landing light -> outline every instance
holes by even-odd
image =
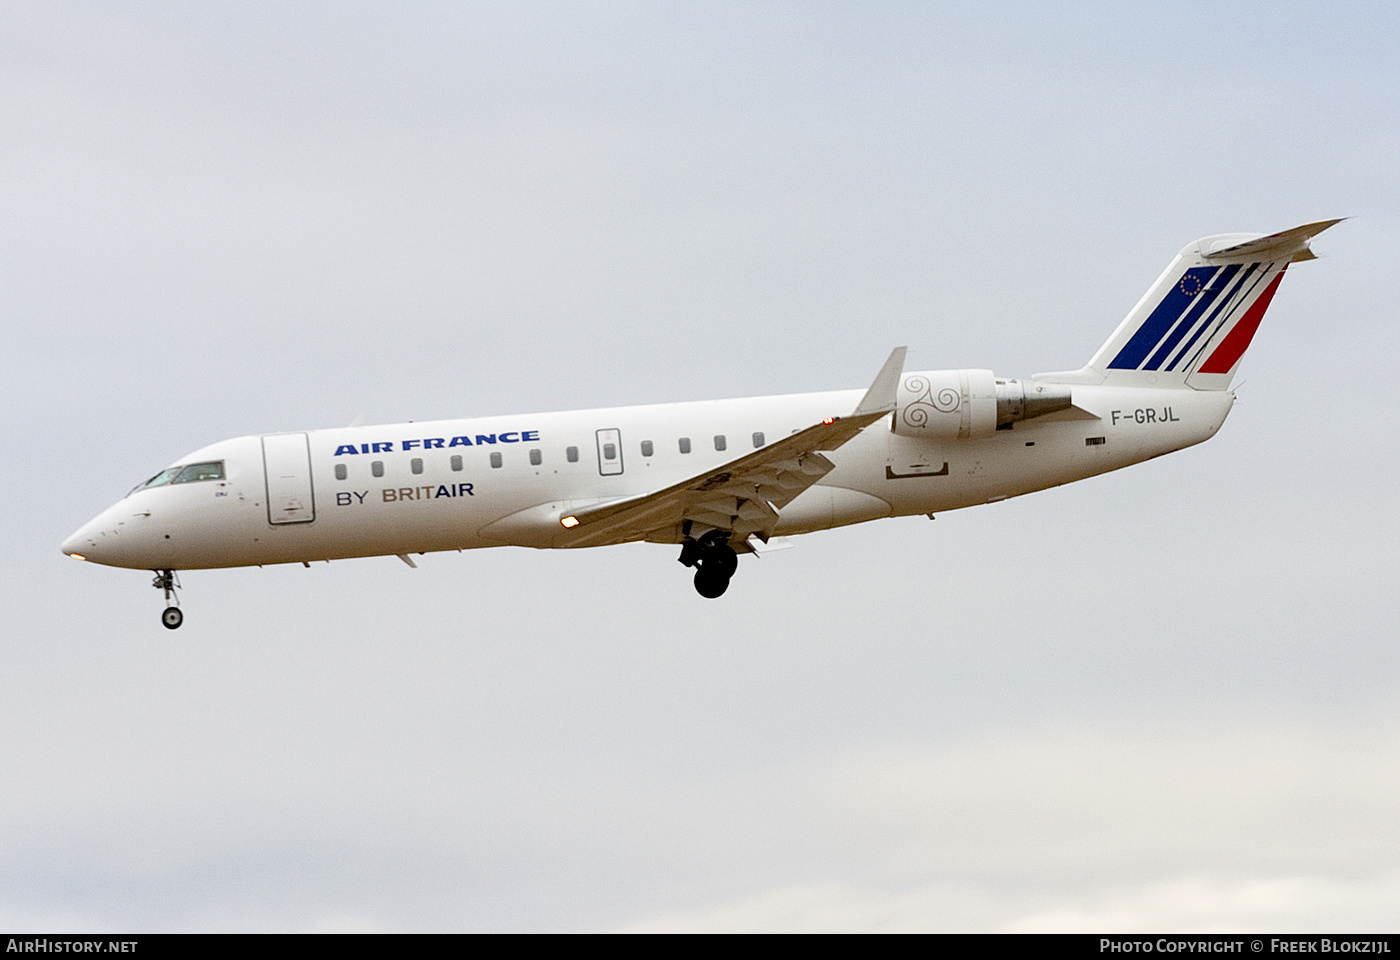
[[[823,419],[822,423],[825,425],[829,425],[835,423],[835,418],[830,417]]]
[[[562,526],[570,529],[578,525],[580,522],[575,516],[566,516],[560,520]]]
[[[86,557],[80,554],[76,553],[72,553],[68,555],[73,559],[82,560],[86,560]]]

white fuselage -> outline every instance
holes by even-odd
[[[543,547],[561,545],[560,517],[578,509],[665,488],[830,417],[841,417],[861,399],[861,391],[835,392],[319,430],[306,433],[303,476],[290,479],[302,492],[289,498],[265,452],[284,442],[256,436],[231,439],[203,448],[179,462],[222,461],[222,479],[140,488],[93,519],[65,542],[62,550],[107,565],[158,570],[224,567],[513,545]],[[1218,431],[1234,401],[1231,392],[1075,385],[1072,408],[1013,425],[981,439],[934,440],[897,435],[887,416],[829,455],[836,468],[782,509],[776,535],[797,534],[889,516],[933,513],[1005,499],[1123,467],[1203,441]],[[681,531],[650,538],[681,542]]]

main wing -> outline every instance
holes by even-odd
[[[651,539],[690,522],[693,528],[727,530],[739,543],[753,535],[765,541],[778,523],[780,510],[835,467],[822,452],[835,450],[859,434],[864,428],[895,410],[896,392],[907,348],[899,347],[893,351],[854,412],[847,416],[828,418],[761,449],[659,491],[575,511],[559,521],[566,531],[554,544],[563,547],[584,547]]]

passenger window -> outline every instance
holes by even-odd
[[[617,459],[617,449],[615,444],[611,443],[605,443],[603,446],[603,460],[612,461]]]
[[[765,434],[761,431],[752,433],[752,441],[755,449],[761,448],[765,442]]]
[[[568,462],[573,463],[578,462],[579,456],[579,452],[577,446],[568,446],[566,449],[566,458]]]
[[[491,468],[500,468],[502,465],[502,454],[499,452],[491,452],[489,459]]]
[[[339,463],[335,465],[335,478],[338,480],[346,480],[348,475],[347,465],[343,463]]]
[[[371,464],[371,471],[373,476],[377,478],[382,478],[384,475],[384,466],[382,461],[375,460]]]
[[[681,454],[689,454],[691,451],[691,439],[688,437],[681,437],[679,440],[679,450]]]
[[[529,452],[529,460],[531,465],[538,466],[542,464],[542,454],[540,449],[531,449]]]
[[[223,479],[224,475],[222,461],[193,464],[184,467],[174,479],[169,482],[176,483],[182,483]]]
[[[725,435],[715,435],[714,440],[714,449],[717,451],[725,451],[727,448],[727,441]]]
[[[450,459],[450,466],[453,471],[460,472],[463,468],[463,461],[461,455],[453,455]]]
[[[421,458],[413,458],[410,464],[412,473],[416,475],[423,473],[423,462]]]
[[[641,442],[640,446],[642,455],[645,457],[652,457],[654,452],[653,442],[649,440],[646,440]]]

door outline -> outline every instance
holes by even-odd
[[[605,476],[621,475],[624,471],[621,436],[620,429],[614,428],[596,430],[596,445],[599,469],[600,475]],[[605,444],[611,444],[615,446],[616,458],[604,458]]]
[[[315,518],[315,504],[310,462],[309,439],[306,433],[266,435],[261,438],[263,452],[265,488],[269,524],[279,525],[314,522]]]

